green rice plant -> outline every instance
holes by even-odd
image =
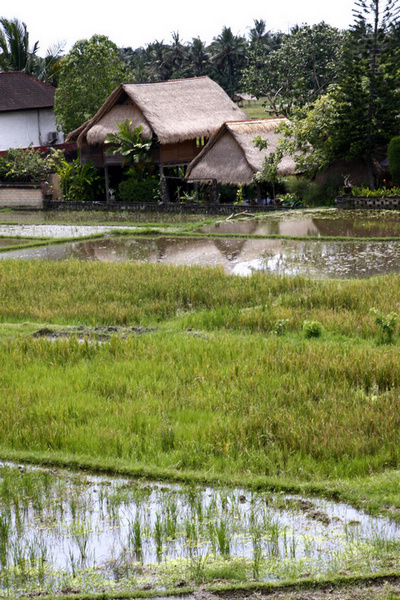
[[[274,326],[273,331],[276,335],[282,335],[286,332],[287,326],[289,319],[279,319],[275,322]]]
[[[371,308],[369,312],[375,317],[375,324],[379,326],[380,328],[381,337],[380,338],[383,343],[393,343],[395,335],[398,324],[398,314],[392,311],[385,316],[385,315],[375,308]]]
[[[160,514],[156,513],[155,525],[154,526],[153,535],[155,542],[157,559],[161,562],[163,551],[163,529]]]
[[[217,544],[218,551],[220,555],[226,558],[230,556],[230,544],[231,542],[229,528],[226,519],[220,519],[215,528]]]
[[[191,549],[197,547],[199,538],[198,533],[198,529],[195,522],[191,519],[186,519],[185,524],[185,532],[186,542],[189,547],[190,552]]]
[[[0,514],[0,563],[3,569],[7,565],[8,559],[8,546],[9,538],[11,531],[11,521],[10,516],[3,509]]]
[[[165,514],[164,529],[165,535],[168,540],[175,540],[177,535],[177,523],[178,515],[176,499],[172,496],[167,497],[167,504],[165,508]]]
[[[207,581],[207,568],[209,561],[209,557],[208,553],[203,555],[194,553],[189,559],[188,568],[189,578],[199,585]]]
[[[260,528],[256,528],[252,530],[252,542],[253,550],[252,569],[252,573],[253,579],[257,580],[260,579],[261,573],[261,569],[263,562],[263,556],[261,540],[261,532]]]
[[[133,524],[130,521],[129,526],[128,541],[129,547],[133,549],[136,559],[141,562],[143,559],[142,536],[141,525],[139,517],[137,516]]]

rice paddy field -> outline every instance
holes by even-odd
[[[315,279],[258,272],[246,277],[230,274],[218,267],[153,264],[138,262],[52,261],[40,260],[0,260],[0,581],[0,597],[108,597],[182,596],[191,598],[240,597],[263,593],[282,598],[322,598],[330,588],[330,598],[399,598],[400,576],[400,369],[399,352],[400,276],[395,273],[363,279]]]

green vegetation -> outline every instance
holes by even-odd
[[[400,304],[397,275],[363,281],[337,282],[275,277],[256,273],[250,278],[227,276],[222,270],[138,264],[54,263],[4,261],[0,266],[0,299],[3,324],[32,322],[64,325],[125,326],[108,344],[96,344],[87,331],[82,344],[76,338],[48,341],[46,331],[38,339],[23,334],[5,338],[0,347],[2,369],[2,421],[0,428],[3,455],[14,452],[39,454],[48,458],[119,465],[148,473],[169,472],[171,477],[190,472],[206,479],[274,477],[296,484],[308,482],[362,477],[400,466],[397,436],[398,369],[396,344],[376,344],[377,326],[369,311],[374,305],[384,315]],[[151,327],[139,337],[130,327]],[[303,329],[304,321],[310,322],[311,337]],[[325,334],[319,339],[312,339],[322,326]]]
[[[4,182],[28,182],[39,183],[45,176],[47,172],[47,163],[39,151],[30,147],[26,149],[16,149],[10,148],[5,156],[0,157],[0,180]]]
[[[400,136],[395,136],[390,142],[388,148],[388,160],[389,170],[393,179],[394,184],[397,186],[400,184]]]
[[[122,61],[119,56],[117,46],[104,35],[95,35],[89,40],[81,40],[76,42],[70,52],[63,59],[60,64],[58,85],[56,91],[54,109],[58,125],[66,133],[75,129],[94,115],[112,91],[122,82],[126,80],[127,74]]]
[[[0,516],[0,594],[13,597],[36,594],[54,596],[69,590],[82,595],[101,592],[109,597],[136,596],[144,589],[163,595],[164,589],[181,588],[181,593],[186,593],[199,585],[222,581],[235,586],[263,585],[267,589],[280,583],[293,584],[306,577],[309,587],[312,577],[331,577],[344,570],[350,570],[360,578],[369,574],[373,567],[375,577],[386,575],[399,550],[399,545],[392,527],[382,521],[378,524],[358,511],[357,522],[346,517],[337,522],[335,503],[318,500],[306,500],[278,493],[185,485],[160,485],[138,480],[98,477],[55,470],[0,465],[0,494],[2,509]],[[100,561],[96,556],[99,545],[104,552]],[[34,532],[34,543],[26,532]],[[261,583],[266,576],[269,584]]]

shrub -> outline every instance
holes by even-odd
[[[386,188],[385,186],[372,190],[366,186],[356,186],[352,188],[352,196],[377,197],[396,197],[400,196],[400,187],[396,187]]]
[[[37,151],[30,147],[26,149],[19,148],[17,149],[9,149],[6,156],[0,159],[0,179],[4,182],[32,182],[37,183],[46,176],[47,168],[46,161],[38,150]]]
[[[311,181],[305,177],[291,176],[284,179],[282,182],[287,192],[294,195],[303,201],[306,206],[313,206],[330,205],[334,200],[337,193],[337,188],[333,183],[329,182],[324,184]]]
[[[321,337],[323,330],[322,324],[317,321],[311,321],[305,320],[303,323],[303,330],[306,338],[308,339],[313,338],[317,338]]]
[[[382,342],[387,343],[391,343],[393,342],[398,323],[398,316],[396,312],[391,312],[385,316],[379,311],[375,308],[370,309],[370,314],[374,315],[375,319],[375,323],[380,327],[381,331],[381,338]]]
[[[398,187],[400,184],[400,136],[395,136],[397,137],[392,138],[389,144],[387,154],[389,170],[393,179],[393,183]]]
[[[118,199],[124,202],[130,202],[134,201],[139,202],[153,202],[157,199],[158,193],[159,180],[156,178],[151,178],[140,181],[133,177],[131,177],[119,183],[118,190]]]
[[[71,162],[67,162],[66,160],[62,160],[59,165],[57,171],[60,177],[60,183],[63,194],[63,199],[67,201],[95,201],[100,198],[103,199],[105,195],[104,180],[99,171],[93,164],[89,162],[81,165],[79,159],[76,159]]]

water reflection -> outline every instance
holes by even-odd
[[[4,247],[11,246],[27,244],[33,241],[29,239],[15,238],[0,237],[0,247]]]
[[[0,255],[4,259],[14,258],[59,260],[74,259],[118,262],[131,260],[179,265],[223,266],[228,273],[248,275],[257,270],[278,274],[303,275],[315,278],[362,278],[380,274],[400,271],[400,242],[394,241],[383,242],[365,241],[357,242],[286,240],[246,239],[221,238],[215,239],[188,239],[170,237],[144,238],[128,238],[124,237],[82,241],[59,245],[17,250]]]
[[[347,211],[332,209],[326,210],[311,210],[274,213],[261,217],[239,221],[224,221],[199,229],[203,233],[237,234],[252,235],[272,235],[306,237],[318,237],[322,236],[335,237],[364,237],[368,238],[385,237],[400,237],[400,211]]]

